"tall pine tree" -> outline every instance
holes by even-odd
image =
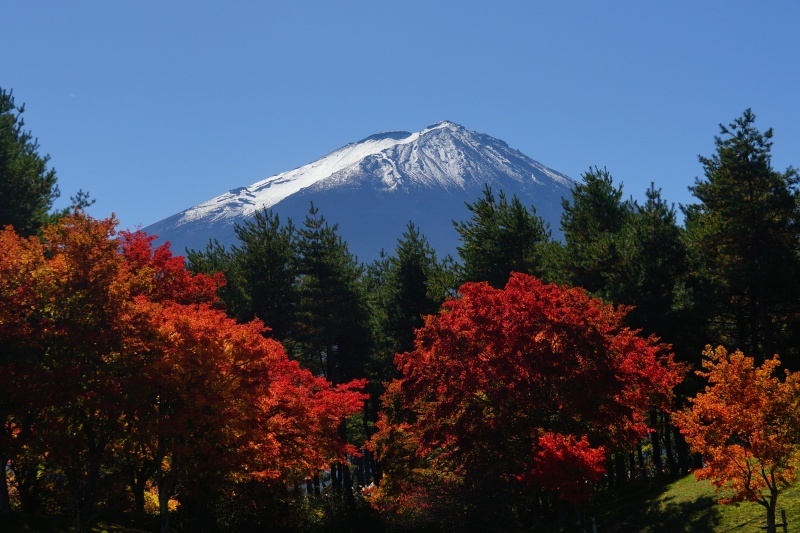
[[[331,226],[312,204],[303,225],[298,231],[298,269],[299,281],[298,330],[295,336],[298,343],[298,357],[313,371],[326,377],[335,384],[363,376],[365,362],[369,352],[369,318],[365,297],[360,285],[362,268],[339,235],[337,225]]]
[[[462,243],[457,249],[462,261],[461,281],[486,281],[495,288],[503,287],[513,271],[542,276],[542,269],[541,247],[550,241],[550,229],[537,213],[532,205],[529,211],[514,194],[510,202],[501,190],[496,198],[490,186],[486,185],[481,198],[467,206],[472,215],[469,221],[453,222]]]
[[[12,91],[7,91],[0,87],[0,228],[11,224],[18,233],[25,235],[33,234],[48,221],[48,214],[54,201],[59,195],[55,169],[48,168],[49,156],[39,154],[39,145],[29,131],[25,131],[23,118],[24,106],[16,107]]]
[[[234,228],[240,243],[232,248],[232,254],[237,265],[241,281],[246,288],[247,301],[246,312],[249,316],[241,318],[250,319],[256,315],[271,328],[273,337],[283,341],[291,339],[296,326],[296,315],[299,296],[296,288],[297,268],[297,235],[292,220],[282,225],[278,215],[266,210],[256,211],[252,218]]]
[[[705,302],[709,325],[708,342],[719,342],[765,358],[780,351],[789,367],[798,367],[798,319],[800,312],[800,268],[798,262],[800,219],[797,173],[792,167],[783,172],[774,171],[771,163],[772,129],[761,132],[755,126],[755,114],[749,109],[728,126],[720,125],[720,135],[715,137],[716,152],[710,157],[700,157],[705,176],[689,188],[698,202],[685,207],[687,238],[699,298]]]
[[[630,214],[630,204],[622,201],[622,186],[614,186],[612,175],[605,169],[595,167],[582,175],[583,181],[574,187],[571,201],[564,199],[561,226],[566,241],[564,258],[570,285],[581,287],[599,296],[608,298],[605,275],[618,260],[615,237],[622,228]]]

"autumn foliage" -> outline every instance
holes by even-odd
[[[180,487],[185,498],[238,482],[301,479],[325,468],[330,460],[344,461],[354,450],[336,435],[340,421],[361,409],[363,381],[334,386],[289,360],[280,343],[265,337],[265,326],[259,321],[241,324],[227,318],[216,295],[222,276],[191,275],[167,245],[152,249],[153,238],[139,231],[115,233],[115,220],[98,221],[78,212],[43,230],[42,238],[22,238],[10,227],[0,232],[0,373],[4,391],[0,398],[0,465],[10,460],[21,499],[34,507],[42,472],[63,475],[76,508],[80,528],[92,521],[105,474],[122,470],[136,501],[137,512],[143,512],[145,487],[156,484],[164,516],[168,501]]]
[[[738,351],[729,354],[723,346],[712,348],[708,345],[704,352],[703,370],[696,373],[709,381],[705,391],[690,399],[691,407],[675,415],[675,421],[693,450],[703,455],[704,466],[694,472],[697,479],[709,479],[723,494],[719,503],[757,502],[767,508],[768,520],[774,527],[776,504],[779,493],[790,483],[796,480],[796,462],[799,457],[797,444],[800,429],[800,373],[786,373],[783,380],[776,374],[781,364],[777,355],[756,367],[753,359]]]
[[[478,493],[483,500],[506,499],[510,505],[519,505],[519,495],[549,489],[570,502],[582,502],[591,494],[591,483],[603,476],[607,452],[643,439],[649,430],[645,416],[648,407],[668,405],[674,387],[681,379],[681,369],[674,363],[668,348],[621,325],[627,309],[613,307],[589,296],[582,290],[549,285],[531,276],[514,273],[504,289],[494,289],[486,283],[467,283],[460,288],[458,298],[447,302],[441,314],[428,317],[424,327],[417,330],[415,350],[395,356],[402,377],[391,384],[383,400],[385,409],[372,444],[378,455],[388,466],[375,500],[380,505],[406,513],[434,507],[451,498],[479,506],[469,495]]]

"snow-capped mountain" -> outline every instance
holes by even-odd
[[[443,121],[416,133],[394,131],[377,134],[347,145],[305,166],[264,179],[249,186],[235,188],[217,197],[144,228],[149,233],[172,242],[175,253],[183,253],[185,249],[203,249],[211,238],[227,245],[236,244],[234,226],[261,209],[268,208],[279,214],[283,222],[290,217],[297,226],[301,225],[312,202],[329,223],[338,224],[340,234],[360,260],[369,261],[377,257],[382,248],[391,253],[409,221],[413,221],[440,255],[454,254],[459,241],[451,220],[467,220],[470,216],[465,204],[479,198],[486,183],[496,192],[503,190],[510,199],[515,193],[527,207],[532,205],[554,230],[558,230],[562,196],[569,199],[574,181],[565,175],[548,168],[493,137],[468,130],[455,123]]]

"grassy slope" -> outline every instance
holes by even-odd
[[[58,519],[46,516],[31,516],[13,515],[10,517],[0,517],[0,532],[7,533],[19,532],[42,533],[46,532],[51,533],[72,533],[76,530],[72,526],[70,521],[63,519]],[[142,530],[130,528],[110,523],[100,522],[91,527],[91,533],[143,533]]]
[[[719,496],[707,481],[699,482],[690,474],[665,486],[651,487],[626,495],[604,505],[595,507],[588,514],[595,516],[598,533],[623,532],[638,532],[647,533],[666,532],[670,533],[687,532],[758,532],[765,521],[765,509],[760,504],[746,503],[737,506],[716,504]],[[790,530],[797,530],[800,523],[800,482],[780,494],[778,502],[778,518],[780,522],[780,510],[785,509]],[[577,531],[573,523],[561,531]]]
[[[758,532],[765,519],[764,507],[754,503],[747,503],[737,506],[717,504],[718,495],[708,481],[697,482],[691,474],[666,485],[650,486],[601,505],[597,504],[588,510],[587,516],[595,516],[598,533],[659,533]],[[71,529],[66,521],[61,522],[43,517],[15,517],[0,521],[0,531],[47,531],[66,533]],[[780,495],[778,508],[786,511],[790,531],[800,530],[800,481]],[[92,529],[93,533],[135,533],[140,531],[102,522]],[[560,527],[544,527],[543,530],[566,533],[581,530],[575,523],[568,523]]]

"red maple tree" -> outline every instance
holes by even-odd
[[[514,273],[504,289],[494,289],[486,283],[467,283],[459,289],[460,298],[449,301],[439,315],[427,317],[424,327],[417,331],[414,351],[397,355],[395,360],[402,377],[391,384],[383,400],[385,409],[372,444],[386,471],[375,501],[402,511],[423,509],[454,494],[482,494],[484,499],[526,493],[525,489],[555,491],[563,499],[578,503],[590,496],[590,484],[603,475],[606,450],[631,444],[648,435],[646,408],[668,403],[682,373],[666,347],[652,338],[643,338],[621,324],[628,309],[613,307],[589,296],[582,290],[549,285],[531,276]]]

